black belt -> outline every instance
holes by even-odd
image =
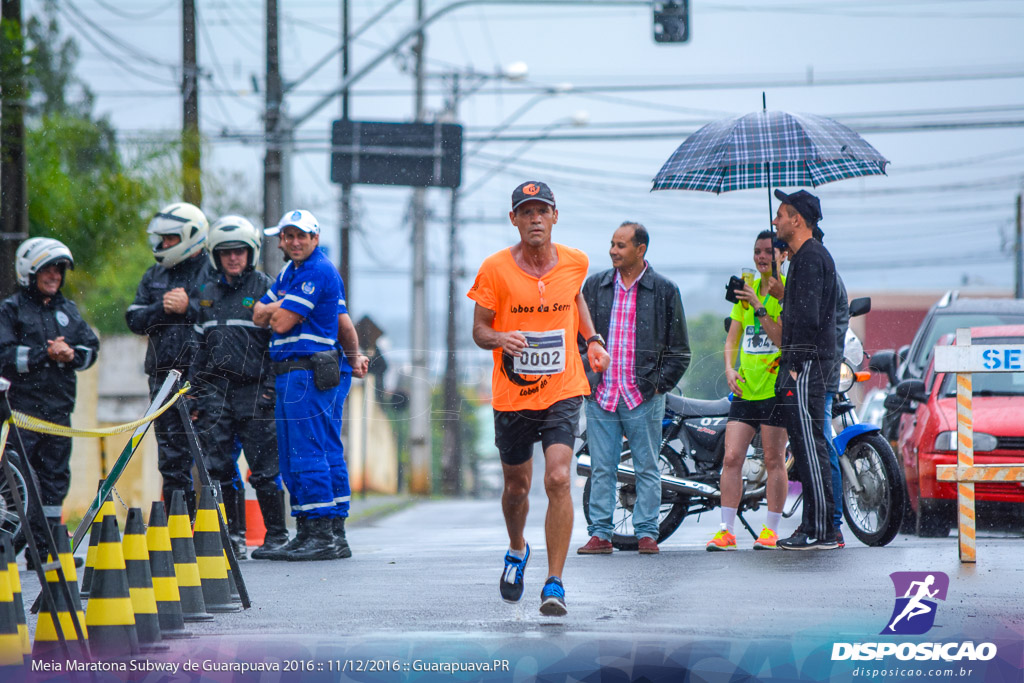
[[[287,361],[273,362],[272,364],[275,375],[281,375],[296,370],[313,370],[314,366],[312,358],[308,356],[300,358],[285,360]],[[337,350],[328,352],[337,359]]]

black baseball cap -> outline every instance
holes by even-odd
[[[822,215],[820,202],[818,198],[804,190],[800,190],[796,192],[789,194],[784,193],[780,190],[776,189],[774,192],[775,197],[782,203],[791,205],[805,220],[809,224],[815,224],[822,219]]]
[[[528,181],[519,185],[512,193],[512,211],[514,212],[519,206],[528,201],[534,200],[543,202],[555,208],[555,198],[550,188],[545,183],[537,181]]]

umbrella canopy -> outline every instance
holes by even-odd
[[[845,178],[884,174],[888,160],[851,129],[829,118],[810,114],[794,114],[776,111],[761,111],[708,124],[687,138],[665,163],[654,179],[652,190],[681,189],[720,193],[735,190],[776,186],[816,186]]]

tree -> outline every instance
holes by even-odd
[[[730,392],[724,373],[724,354],[725,333],[722,316],[711,313],[705,313],[698,317],[687,321],[688,336],[691,349],[691,362],[680,384],[680,388],[688,398],[713,399],[724,397]]]

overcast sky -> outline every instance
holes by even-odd
[[[426,53],[431,74],[470,70],[493,74],[515,62],[526,62],[529,75],[525,82],[488,81],[458,105],[467,137],[482,136],[545,88],[567,90],[562,95],[538,98],[506,133],[544,140],[491,142],[465,161],[464,172],[463,233],[460,257],[469,279],[485,256],[517,238],[507,219],[510,190],[523,179],[541,179],[552,185],[560,212],[555,239],[587,251],[593,269],[608,267],[607,244],[613,229],[626,218],[644,223],[652,234],[650,263],[679,282],[690,313],[727,307],[719,300],[727,274],[749,264],[753,236],[769,224],[765,189],[715,195],[692,192],[649,192],[650,180],[688,133],[711,120],[758,110],[765,90],[769,108],[831,116],[856,129],[892,162],[888,176],[842,181],[814,189],[822,200],[826,241],[851,291],[942,289],[963,286],[1011,290],[1014,205],[1024,174],[1024,4],[1018,1],[816,0],[692,0],[691,41],[680,45],[654,44],[649,5],[627,7],[515,5],[472,6],[449,13],[428,28]],[[108,114],[126,141],[172,135],[181,127],[180,80],[181,40],[180,0],[63,0],[60,20],[83,51],[78,73],[96,91],[98,112]],[[260,219],[263,147],[237,138],[262,132],[265,3],[257,0],[199,0],[199,62],[209,77],[201,82],[201,128],[208,141],[203,166],[243,174],[247,181],[237,190]],[[367,312],[395,327],[408,316],[410,255],[407,189],[360,186],[355,191],[359,233],[353,243],[352,308],[357,317]],[[289,207],[310,208],[328,229],[323,241],[336,255],[337,192],[328,175],[329,128],[340,111],[335,101],[297,130]],[[340,42],[340,0],[281,0],[281,63],[286,81],[296,79]],[[352,91],[351,117],[362,120],[409,120],[413,114],[411,60],[406,50],[362,79]],[[404,0],[353,43],[352,70],[367,63],[412,26],[416,2]],[[287,110],[298,115],[338,83],[340,58],[334,58],[288,97]],[[429,260],[439,271],[445,268],[448,191],[435,189],[430,196]],[[394,0],[352,0],[352,30],[362,26]],[[445,80],[430,78],[427,105],[433,114],[444,109]],[[432,316],[445,310],[445,282],[439,275],[430,281]],[[464,330],[471,319],[468,299],[459,314]],[[41,0],[25,1],[25,15],[40,11]],[[606,139],[639,132],[652,138]],[[590,123],[579,129],[569,122],[582,117]],[[561,140],[571,134],[605,139]],[[448,2],[427,2],[428,14]]]

